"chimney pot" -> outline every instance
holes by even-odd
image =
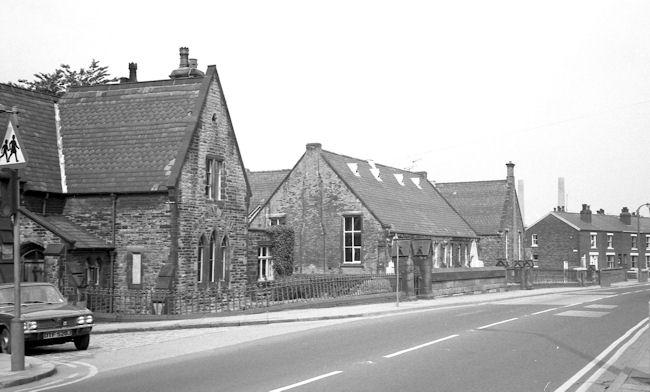
[[[590,209],[590,205],[584,204],[581,206],[583,207],[581,211],[580,212],[580,219],[585,222],[590,223],[591,223],[592,219],[592,213]]]
[[[621,222],[626,225],[631,225],[631,216],[632,216],[629,211],[628,207],[623,207],[619,216]]]
[[[182,47],[179,49],[180,59],[179,68],[172,71],[169,77],[173,79],[175,78],[196,77],[202,77],[206,75],[203,72],[197,69],[197,59],[188,59],[189,53],[189,49],[186,47]]]
[[[129,76],[128,81],[131,82],[137,82],[137,63],[135,63],[131,62],[130,64],[129,62]]]

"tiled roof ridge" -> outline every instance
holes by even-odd
[[[502,183],[506,184],[508,180],[504,179],[499,179],[501,180],[487,180],[469,181],[449,182],[436,182],[436,185],[442,185],[471,184],[492,183]]]
[[[557,211],[552,211],[553,214],[560,214],[558,215],[567,214],[579,216],[581,212],[577,212]],[[607,214],[597,214],[592,213],[592,216],[604,216],[612,218],[619,219],[620,217],[619,215]],[[639,217],[643,220],[645,219],[650,220],[650,217],[642,216]],[[631,215],[632,220],[633,219],[634,220],[638,217],[635,215]]]
[[[289,172],[293,169],[278,169],[274,170],[263,170],[259,171],[249,170],[250,173],[258,174],[259,173],[276,173]]]
[[[8,90],[12,90],[12,92],[26,95],[30,95],[34,98],[56,102],[59,98],[55,95],[50,93],[40,92],[35,91],[30,89],[18,86],[11,85],[6,83],[0,83],[0,87]]]
[[[66,93],[71,92],[105,91],[111,90],[122,89],[146,87],[173,85],[179,85],[199,83],[205,78],[203,77],[185,77],[187,78],[164,79],[149,81],[118,83],[99,84],[90,86],[73,86],[69,87]]]
[[[342,158],[355,160],[363,162],[368,163],[368,161],[373,161],[377,167],[382,167],[390,169],[404,173],[408,173],[415,176],[422,177],[419,173],[383,164],[378,163],[371,159],[365,159],[352,157],[347,155],[341,154],[326,150],[321,150],[322,152],[334,155]]]

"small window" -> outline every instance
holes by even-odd
[[[140,253],[133,253],[132,256],[131,280],[132,285],[138,285],[142,284],[142,262]]]
[[[344,244],[343,248],[344,252],[344,263],[350,264],[355,263],[361,263],[362,225],[362,216],[344,216]]]
[[[630,257],[631,263],[631,268],[638,268],[638,255],[631,255],[631,259]]]
[[[607,236],[607,246],[609,249],[613,249],[613,234],[608,233]]]
[[[590,244],[591,248],[597,248],[597,233],[590,233]]]
[[[532,256],[533,265],[535,266],[538,266],[539,264],[539,255],[535,254],[533,255]]]
[[[531,237],[531,246],[533,247],[537,247],[538,245],[538,234],[532,234]]]
[[[590,254],[590,258],[589,264],[597,269],[598,269],[598,254]]]
[[[270,281],[274,279],[273,268],[271,253],[269,246],[260,246],[258,249],[258,281]]]
[[[285,217],[270,217],[269,220],[270,226],[285,225],[286,221]]]
[[[86,281],[88,285],[92,285],[96,286],[100,284],[100,260],[98,259],[94,260],[94,261],[89,258],[86,261],[87,265],[86,274]]]
[[[631,248],[633,249],[637,249],[637,235],[635,234],[631,234]]]
[[[650,235],[646,235],[645,237],[645,241],[646,249],[649,249],[650,251]]]
[[[613,269],[615,266],[615,256],[613,255],[607,254],[609,255],[606,255],[607,264],[607,268],[609,269]]]
[[[221,242],[220,247],[220,258],[218,276],[219,280],[229,282],[229,250],[228,237],[224,236]]]

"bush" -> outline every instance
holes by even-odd
[[[281,276],[290,276],[293,272],[293,253],[295,238],[293,228],[282,225],[271,226],[270,231],[273,250],[273,264],[276,275]]]

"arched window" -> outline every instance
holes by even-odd
[[[218,248],[217,250],[216,235],[213,231],[210,237],[209,247],[208,274],[209,274],[208,279],[209,282],[215,282],[215,270],[217,254]]]
[[[228,237],[224,236],[221,242],[220,249],[221,256],[220,265],[220,271],[219,278],[220,280],[229,281],[229,256]]]
[[[201,236],[201,237],[199,241],[197,253],[197,282],[200,282],[199,283],[203,281],[203,269],[204,261],[205,247],[205,243],[204,236]]]
[[[27,282],[38,281],[44,281],[44,260],[43,247],[30,242],[21,246],[20,252],[23,265],[22,274],[22,280]]]

